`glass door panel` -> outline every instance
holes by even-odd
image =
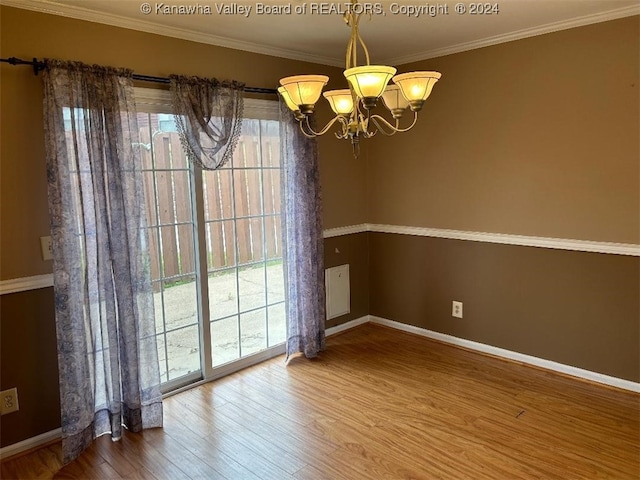
[[[140,131],[140,150],[143,170],[149,249],[156,321],[156,334],[162,383],[166,385],[176,384],[186,377],[201,376],[200,325],[200,312],[198,304],[198,275],[196,265],[195,228],[192,197],[193,189],[192,174],[182,150],[172,115],[156,113],[138,113],[138,124]]]
[[[280,198],[279,122],[275,120],[244,119],[242,133],[232,161],[217,171],[203,171],[203,186],[205,201],[205,221],[207,225],[207,247],[212,366],[217,367],[259,352],[285,341],[285,322],[281,235]]]

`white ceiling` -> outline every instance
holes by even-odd
[[[345,46],[351,32],[339,14],[310,14],[311,5],[322,3],[303,0],[262,0],[263,5],[280,6],[291,5],[292,14],[257,15],[257,1],[168,0],[164,2],[149,0],[1,0],[2,4],[175,37],[260,53],[336,66],[344,65]],[[420,0],[395,2],[384,0],[378,4],[383,13],[362,18],[360,30],[371,54],[371,62],[396,65],[578,26],[640,14],[640,0],[498,0],[490,5],[498,5],[499,14],[471,15],[468,10],[471,2],[463,0],[468,13],[458,15],[455,10],[456,1],[425,2]],[[448,14],[409,16],[393,12],[400,7],[427,5],[448,7]],[[200,13],[188,15],[156,13],[157,6],[196,5]],[[219,7],[250,6],[252,11],[248,16],[217,13]],[[152,12],[146,15],[141,12],[141,4],[149,2]],[[296,14],[294,9],[306,3],[307,14]],[[325,2],[327,6],[340,7],[345,3]],[[204,12],[208,5],[212,14]]]

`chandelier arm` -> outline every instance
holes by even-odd
[[[409,127],[403,128],[399,128],[399,119],[396,120],[396,125],[394,126],[385,119],[379,115],[372,115],[371,119],[376,125],[380,131],[384,134],[386,134],[380,126],[377,121],[378,120],[382,121],[384,125],[388,128],[394,133],[398,132],[403,133],[409,131],[416,124],[418,116],[418,112],[414,112],[414,117],[413,121]]]
[[[336,137],[340,139],[345,139],[348,137],[349,127],[349,121],[343,116],[338,116],[339,117],[338,119],[341,124],[342,127],[341,132],[335,132]]]
[[[366,110],[366,122],[365,120],[365,116],[362,112],[360,105],[362,100],[358,98],[356,105],[355,119],[360,126],[364,133],[368,133],[367,132],[368,123],[370,115],[370,110]]]
[[[315,136],[320,136],[326,133],[337,121],[344,122],[344,120],[341,115],[337,115],[324,127],[318,132],[314,131],[311,126],[309,122],[309,116],[307,115],[304,120],[305,125],[309,132],[310,132]],[[299,121],[302,127],[303,120]]]
[[[350,13],[351,29],[352,29],[351,34],[351,41],[352,45],[351,52],[351,67],[357,67],[357,39],[358,23],[358,19],[353,12]]]
[[[366,120],[362,114],[361,123],[361,128],[364,138],[372,138],[376,134],[377,130],[369,131],[369,127],[370,123],[373,118],[369,109],[366,109]]]
[[[379,132],[386,136],[391,136],[395,135],[397,132],[393,127],[390,133],[386,132],[384,128],[379,124],[377,118],[375,118],[379,116],[375,115],[371,118],[372,123],[377,127],[376,133],[377,132]],[[385,120],[380,117],[383,121]],[[388,122],[384,121],[386,122],[388,126]]]
[[[366,65],[370,65],[370,58],[368,49],[366,45],[359,32],[359,25],[360,15],[358,15],[358,24],[356,24],[356,28],[355,32],[357,40],[361,46],[363,50],[365,55]],[[355,61],[354,62],[354,66],[356,66],[357,65]]]
[[[355,44],[354,41],[354,36],[353,29],[354,31],[353,20],[353,15],[349,12],[349,19],[347,22],[350,27],[352,31],[347,45],[345,61],[345,69],[348,69],[352,67],[356,66],[356,63],[352,63],[353,59],[353,52]]]
[[[350,51],[350,63],[349,67],[352,68],[357,66],[357,54],[358,26],[359,18],[351,11],[350,18],[351,26],[352,30],[350,38],[350,42],[351,46]]]
[[[308,134],[310,133],[305,132],[303,125],[304,124],[302,120],[300,120],[299,123],[299,127],[303,135],[308,138],[314,138],[318,135],[312,134]]]

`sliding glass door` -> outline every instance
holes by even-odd
[[[156,330],[163,383],[167,391],[200,379],[209,379],[255,360],[282,353],[286,329],[281,239],[280,196],[280,159],[278,109],[277,102],[247,100],[242,133],[231,163],[215,171],[199,171],[187,161],[181,147],[166,93],[138,88],[137,93],[147,219],[155,300]]]

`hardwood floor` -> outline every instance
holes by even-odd
[[[165,428],[125,435],[119,443],[102,436],[76,461],[62,468],[59,443],[2,463],[2,478],[217,479],[475,479],[638,479],[640,475],[640,396],[481,355],[380,326],[365,325],[328,339],[328,350],[314,361],[294,357],[286,367],[280,357],[165,400]]]

